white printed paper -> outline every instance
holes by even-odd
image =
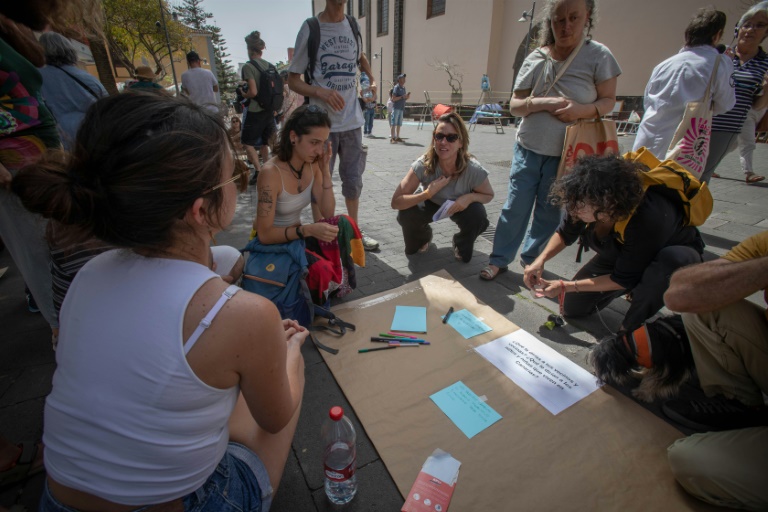
[[[476,348],[478,352],[549,411],[555,415],[592,393],[600,387],[596,377],[540,341],[536,337],[522,329],[516,331]]]
[[[451,200],[446,200],[437,211],[433,216],[433,221],[436,222],[440,220],[449,216],[448,211],[455,201]]]

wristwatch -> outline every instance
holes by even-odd
[[[305,238],[300,229],[302,227],[300,226],[296,226],[295,230],[298,238],[299,239],[303,240]]]

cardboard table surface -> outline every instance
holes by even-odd
[[[333,311],[342,319],[358,327],[341,338],[319,334],[320,341],[341,351],[336,355],[321,353],[401,492],[406,497],[426,458],[437,448],[445,449],[462,463],[450,510],[716,510],[688,496],[676,483],[667,464],[667,446],[682,437],[681,433],[608,385],[554,416],[472,349],[519,328],[487,305],[483,305],[445,271],[383,293],[337,306]],[[487,397],[487,404],[501,414],[502,419],[469,440],[428,397],[432,394],[460,380],[478,395]],[[358,349],[376,346],[369,338],[389,329],[397,305],[427,306],[427,347],[357,353]],[[466,308],[494,329],[467,341],[440,318],[452,306],[456,310]]]

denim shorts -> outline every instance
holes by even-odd
[[[392,112],[392,119],[390,124],[393,126],[402,126],[403,122],[403,119],[404,109],[398,109],[394,108]]]
[[[270,480],[265,466],[256,454],[241,444],[230,442],[227,451],[210,477],[200,488],[182,498],[185,511],[196,512],[238,512],[242,511],[255,512],[268,512],[274,495]],[[50,492],[46,481],[39,505],[39,512],[79,512],[57,501]],[[134,512],[141,512],[150,507],[137,508]]]

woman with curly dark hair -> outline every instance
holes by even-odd
[[[627,293],[631,295],[631,305],[620,328],[629,331],[637,328],[663,306],[663,295],[669,285],[669,278],[676,269],[702,261],[703,242],[697,228],[685,225],[684,214],[676,192],[661,186],[653,186],[644,191],[639,173],[647,170],[642,164],[614,156],[589,156],[579,160],[570,173],[554,183],[549,195],[554,203],[563,207],[565,213],[558,228],[539,257],[525,268],[524,281],[539,296],[562,297],[564,315],[568,317],[586,316],[605,307],[615,298]],[[595,256],[579,270],[571,281],[541,279],[544,263],[578,240],[583,248],[595,250]]]

